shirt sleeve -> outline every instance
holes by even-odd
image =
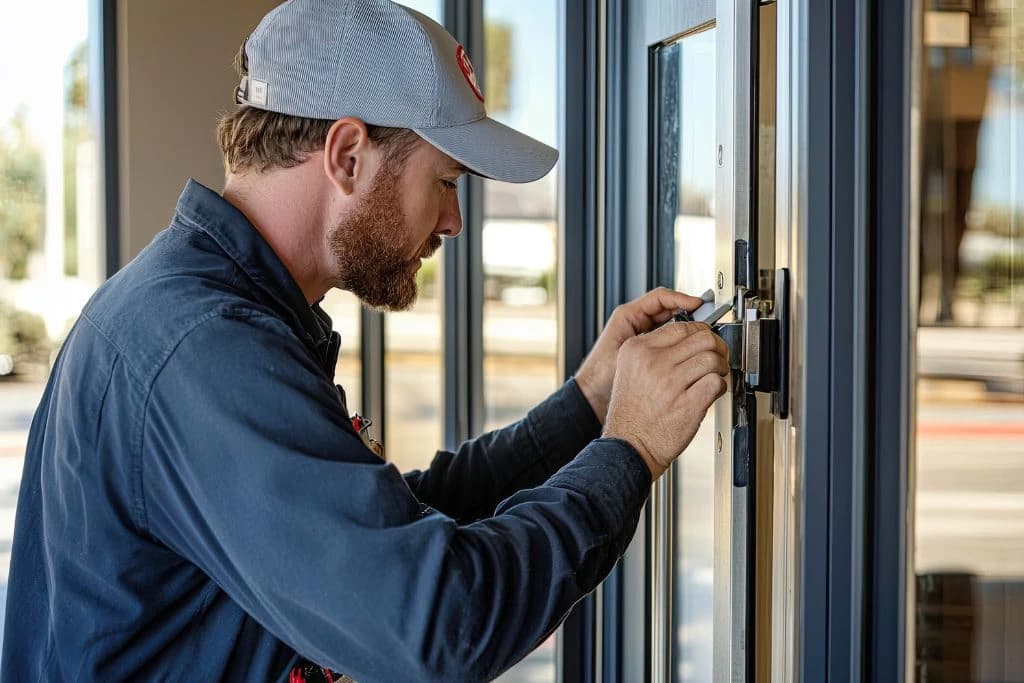
[[[486,520],[464,525],[420,503],[398,471],[372,454],[343,422],[339,395],[301,343],[280,320],[261,313],[216,315],[192,330],[174,350],[152,384],[146,406],[140,458],[145,525],[150,534],[208,574],[242,609],[302,656],[361,681],[489,681],[526,655],[558,625],[572,606],[607,575],[633,535],[652,480],[645,464],[626,442],[598,438],[540,486],[513,494]]]
[[[416,470],[405,474],[406,481],[420,500],[461,522],[470,522],[490,516],[500,502],[517,491],[539,485],[572,459],[600,434],[601,424],[574,379],[570,379],[522,419],[505,428],[490,432],[462,444],[457,452],[438,451],[429,468],[423,471]]]

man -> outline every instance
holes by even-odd
[[[436,22],[385,0],[291,0],[268,14],[245,44],[239,108],[222,120],[218,133],[228,173],[223,196],[189,181],[168,229],[94,295],[63,346],[31,428],[16,522],[2,666],[6,681],[299,680],[310,662],[361,681],[480,681],[493,679],[544,640],[579,599],[599,583],[626,548],[651,485],[690,441],[711,403],[725,390],[725,345],[702,324],[666,323],[674,311],[699,306],[698,299],[661,289],[618,308],[579,373],[518,423],[437,455],[429,469],[403,475],[365,447],[332,380],[340,340],[317,303],[332,286],[353,291],[369,306],[397,311],[413,304],[418,263],[462,229],[454,182],[463,171],[520,183],[542,177],[555,162],[556,152],[487,118],[468,56]]]

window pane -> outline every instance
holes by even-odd
[[[557,387],[557,236],[557,168],[536,183],[515,184],[485,181],[483,241],[484,302],[484,375],[485,421],[487,429],[503,426],[519,418]],[[490,116],[555,147],[557,138],[557,45],[558,4],[554,0],[532,3],[530,12],[522,12],[522,3],[514,0],[486,0],[485,5],[485,95]]]
[[[388,460],[395,463],[400,471],[428,467],[437,449],[443,446],[442,408],[444,399],[443,382],[442,308],[443,249],[424,261],[418,273],[419,299],[411,311],[388,314],[385,321],[386,351],[385,361],[386,381],[386,418],[388,422],[385,447]]]
[[[438,449],[443,446],[443,328],[442,307],[443,297],[443,249],[425,261],[418,273],[419,299],[410,311],[387,314],[385,322],[385,382],[386,457],[402,471],[427,467]],[[438,21],[442,21],[441,0],[407,0],[402,3]],[[371,420],[381,416],[370,415]]]
[[[349,292],[336,289],[332,289],[321,302],[321,306],[332,319],[333,327],[341,335],[341,348],[335,370],[334,382],[344,388],[349,414],[361,411],[361,386],[360,303],[357,297]]]
[[[927,11],[926,24],[969,21],[969,30],[956,47],[947,42],[951,35],[924,31],[921,129],[920,324],[918,342],[915,558],[916,582],[916,681],[1024,683],[1024,508],[1024,125],[1024,9],[1019,2],[978,2],[975,14]]]
[[[7,3],[0,8],[0,72],[4,86],[0,90],[0,614],[4,608],[16,503],[29,425],[49,372],[51,357],[105,272],[100,193],[100,153],[94,100],[89,18],[90,3],[83,1],[53,3]]]
[[[704,30],[658,50],[658,100],[659,116],[657,134],[660,222],[658,232],[672,247],[673,287],[698,295],[715,285],[715,173],[716,169],[715,124],[715,30]],[[682,458],[674,464],[675,532],[672,601],[673,662],[671,674],[673,681],[712,681],[714,502],[714,420],[705,420]]]
[[[559,294],[557,290],[557,168],[537,182],[519,185],[484,180],[483,235],[484,312],[483,323],[485,429],[494,429],[516,421],[559,386],[557,359],[557,327]],[[557,146],[558,90],[559,3],[555,0],[532,1],[527,12],[520,0],[484,0],[485,43],[483,89],[489,115],[552,146]],[[553,635],[527,658],[499,679],[510,683],[555,681],[555,646]]]

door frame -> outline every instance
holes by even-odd
[[[912,37],[920,21],[920,3],[850,0],[780,2],[778,215],[777,224],[790,224],[793,242],[781,247],[797,265],[792,367],[803,367],[793,388],[794,452],[785,478],[793,482],[790,504],[791,564],[780,582],[777,608],[791,613],[777,625],[794,645],[787,656],[773,663],[773,680],[912,680],[913,624],[907,613],[912,563],[913,386],[915,310],[916,214],[913,210],[916,166],[912,112],[914,92]]]
[[[606,301],[613,305],[635,297],[660,283],[652,258],[653,244],[647,205],[652,187],[648,163],[634,150],[651,148],[650,89],[653,47],[715,21],[718,82],[731,85],[716,88],[716,136],[725,149],[716,174],[716,268],[723,275],[720,292],[732,292],[734,240],[748,236],[751,204],[749,163],[734,164],[734,158],[749,159],[752,142],[752,55],[757,42],[735,40],[737,35],[750,34],[756,24],[752,18],[756,4],[737,0],[707,0],[654,10],[669,16],[653,23],[645,13],[647,3],[630,3],[608,0],[608,15],[617,21],[608,25],[608,65],[609,81],[607,154],[610,182],[606,192],[607,244],[617,247],[618,262],[607,266],[614,276],[606,285]],[[622,563],[602,589],[603,601],[617,618],[604,620],[605,643],[618,649],[615,656],[605,658],[607,680],[633,679],[642,674],[644,680],[668,680],[669,661],[663,625],[669,622],[671,603],[671,577],[665,575],[672,555],[671,474],[655,485],[644,522]],[[737,567],[733,559],[747,553],[747,490],[733,488],[731,440],[726,438],[723,450],[716,455],[715,516],[716,538],[729,538],[729,543],[715,543],[714,656],[716,675],[728,680],[742,680],[751,651],[747,646],[747,566]],[[722,400],[716,408],[717,426],[724,434],[731,433],[732,401]],[[719,299],[729,301],[730,295],[720,294]],[[732,116],[736,110],[749,114]]]
[[[915,55],[912,38],[920,22],[920,2],[888,3],[881,0],[778,0],[776,221],[778,229],[777,264],[794,268],[792,420],[781,435],[792,447],[777,473],[773,583],[773,680],[906,680],[912,673],[913,622],[908,617],[912,564],[913,383],[915,224],[913,207],[916,160],[912,116]],[[607,84],[605,142],[605,314],[646,287],[647,227],[627,205],[639,169],[631,167],[626,152],[646,122],[629,121],[627,103],[647,86],[627,69],[637,32],[626,0],[605,0]],[[650,679],[649,613],[632,597],[649,591],[647,558],[652,532],[650,519],[639,530],[624,560],[602,587],[602,673],[605,680]]]

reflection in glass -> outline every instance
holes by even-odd
[[[1021,108],[1022,88],[1021,9],[1014,14],[1010,4],[985,3],[985,10],[971,19],[970,47],[926,47],[926,69],[922,85],[924,122],[921,235],[921,322],[992,327],[1016,327],[1024,323],[1024,289],[1019,278],[1024,269],[1024,254],[1020,243],[1024,220],[1024,112]]]
[[[716,169],[715,90],[715,33],[713,29],[692,34],[658,51],[657,136],[657,207],[659,244],[672,244],[672,252],[659,254],[660,271],[674,273],[672,284],[678,290],[699,294],[715,286],[715,173]],[[705,420],[686,452],[674,465],[675,525],[672,598],[673,658],[672,681],[712,681],[714,501],[714,420]]]
[[[484,426],[487,431],[514,422],[553,391],[559,383],[557,360],[557,305],[557,167],[541,181],[520,185],[484,180],[482,257],[484,284],[483,339]],[[555,147],[558,115],[558,0],[531,1],[526,12],[520,0],[484,0],[485,45],[483,90],[490,116]],[[554,635],[498,680],[508,683],[555,681],[555,639]]]
[[[923,53],[920,251],[920,296],[918,346],[915,556],[916,584],[916,680],[921,681],[1024,683],[1024,471],[1024,200],[1024,9],[1016,2],[979,2],[969,18],[970,30],[955,47],[946,36],[925,32]],[[952,18],[948,12],[927,11],[929,24]]]
[[[385,320],[385,416],[368,415],[373,420],[386,419],[386,457],[402,471],[427,468],[443,441],[443,355],[442,346],[443,330],[442,307],[443,297],[443,249],[424,261],[417,275],[419,299],[410,311],[387,314]],[[408,6],[438,21],[442,21],[442,6],[440,0],[402,0],[401,4]]]
[[[16,504],[29,425],[50,370],[50,360],[89,297],[106,275],[101,192],[101,147],[97,138],[99,114],[95,107],[95,75],[91,70],[90,2],[69,2],[54,13],[51,3],[6,3],[0,7],[0,193],[0,614],[4,609]]]

